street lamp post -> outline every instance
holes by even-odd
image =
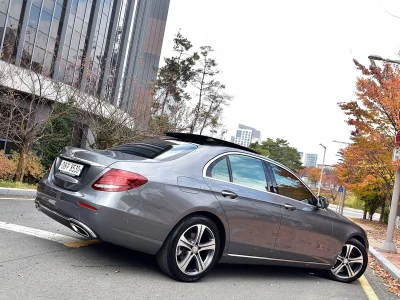
[[[333,140],[332,142],[337,143],[350,145],[352,143],[338,141],[337,140]]]
[[[320,195],[320,191],[322,183],[322,178],[325,165],[325,161],[326,147],[324,145],[320,144],[318,144],[324,148],[323,163],[320,176],[318,191],[318,198]]]
[[[371,60],[375,60],[387,62],[389,63],[400,64],[400,60],[394,60],[382,58],[381,56],[377,55],[370,55],[367,57]]]
[[[341,191],[339,191],[340,195],[340,199],[339,204],[337,208],[338,211],[339,209],[339,214],[343,215],[344,205],[346,194],[346,188],[342,186]],[[332,142],[342,144],[349,145],[352,144],[348,142],[336,141],[338,140],[333,140]]]
[[[400,195],[400,170],[399,167],[396,171],[394,186],[394,188],[391,201],[391,205],[387,229],[385,241],[382,242],[378,248],[379,251],[386,252],[397,253],[397,250],[395,245],[393,241],[393,236],[395,225],[396,218],[397,216],[398,202]]]
[[[397,253],[396,247],[393,241],[393,236],[397,214],[399,198],[400,196],[400,169],[397,168],[395,177],[393,193],[392,194],[391,205],[388,223],[385,241],[384,240],[377,249],[383,252],[388,252]],[[371,60],[378,60],[390,63],[400,64],[399,60],[384,59],[380,56],[375,55],[371,55],[367,57]]]

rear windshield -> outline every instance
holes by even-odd
[[[142,157],[149,159],[169,160],[177,158],[187,154],[196,149],[197,149],[197,145],[185,142],[178,141],[172,140],[146,140],[144,141],[121,145],[109,150]]]

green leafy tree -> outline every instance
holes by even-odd
[[[44,130],[52,134],[44,137],[39,143],[34,146],[34,149],[40,158],[44,168],[46,169],[50,167],[55,158],[59,155],[60,150],[67,146],[71,146],[74,140],[73,132],[75,117],[76,119],[77,112],[72,103],[55,103],[53,106],[56,113],[58,114],[59,111],[65,111],[65,114],[60,114],[59,118],[52,119],[50,123],[46,127]]]
[[[200,136],[205,128],[210,128],[210,130],[215,131],[222,126],[222,116],[224,107],[228,105],[228,101],[229,101],[233,98],[224,92],[226,86],[218,81],[211,81],[209,91],[206,96],[204,100],[204,105],[202,105],[202,111],[200,119],[201,123]]]
[[[257,143],[253,143],[248,147],[254,150],[260,154],[268,157],[288,167],[293,170],[300,170],[303,168],[302,164],[300,160],[300,156],[296,148],[290,146],[287,140],[282,139],[278,138],[275,140],[268,138],[267,140],[262,142],[261,144]]]
[[[210,53],[214,51],[210,46],[201,46],[200,49],[201,58],[199,61],[200,67],[196,69],[196,74],[193,78],[193,83],[194,87],[198,89],[198,100],[197,104],[193,110],[193,118],[191,122],[190,129],[190,133],[193,133],[197,130],[201,128],[202,124],[201,116],[208,110],[203,109],[205,108],[203,103],[206,97],[212,95],[217,90],[221,89],[221,87],[226,88],[220,84],[216,87],[216,81],[211,78],[220,73],[216,68],[218,64],[214,59],[210,57]]]
[[[154,84],[155,103],[153,104],[154,117],[153,121],[160,124],[160,131],[169,130],[168,125],[170,122],[169,117],[173,117],[177,112],[174,111],[177,107],[182,108],[181,102],[187,101],[191,99],[190,94],[186,92],[186,87],[196,74],[194,67],[199,57],[197,53],[190,54],[189,51],[192,47],[192,43],[179,32],[178,32],[174,39],[173,51],[177,54],[169,58],[165,58],[165,65],[158,69],[158,76]]]
[[[367,212],[369,215],[369,220],[372,221],[372,218],[377,209],[380,207],[381,203],[385,200],[385,196],[380,189],[376,178],[373,178],[373,176],[369,176],[369,180],[366,180],[360,184],[357,188],[353,189],[353,192],[360,202],[364,212],[363,219],[366,219]]]

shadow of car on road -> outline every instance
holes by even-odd
[[[154,256],[104,242],[103,243],[77,249],[70,254],[74,253],[79,256],[76,263],[71,263],[72,267],[85,268],[107,267],[124,268],[124,272],[138,273],[138,270],[153,273],[152,276],[163,276],[162,272],[158,267]],[[221,280],[221,281],[234,279],[241,280],[254,279],[277,281],[282,280],[289,281],[304,280],[317,281],[330,280],[325,276],[323,271],[314,269],[298,268],[279,266],[255,265],[225,264],[217,264],[211,272],[201,280],[203,282]],[[164,275],[164,280],[174,280]]]

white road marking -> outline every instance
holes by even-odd
[[[2,229],[20,233],[33,236],[40,238],[63,244],[82,242],[82,240],[80,239],[75,238],[47,231],[37,229],[19,225],[13,224],[8,223],[0,221],[0,229]]]
[[[36,199],[34,198],[1,198],[0,196],[0,200],[8,200],[23,201],[33,201]]]

